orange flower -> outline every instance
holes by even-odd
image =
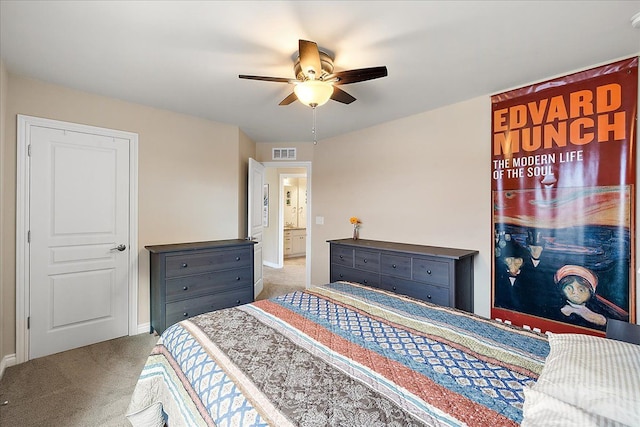
[[[354,225],[357,225],[361,223],[362,222],[358,219],[360,218],[355,217],[351,217],[350,219],[350,223]]]

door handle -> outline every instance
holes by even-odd
[[[125,250],[126,249],[126,245],[122,244],[119,245],[110,249],[110,251],[117,250],[121,252]]]

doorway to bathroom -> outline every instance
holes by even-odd
[[[311,162],[265,162],[265,196],[267,200],[265,205],[263,242],[264,290],[258,299],[268,298],[285,293],[304,289],[310,285],[310,250],[311,166]]]

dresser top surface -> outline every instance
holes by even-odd
[[[149,245],[144,247],[151,253],[159,253],[174,252],[198,250],[217,249],[230,247],[245,246],[252,245],[256,242],[242,239],[229,239],[227,240],[206,241],[200,242],[191,242],[155,245]]]
[[[361,239],[354,240],[350,238],[343,239],[329,240],[327,242],[340,245],[364,249],[373,249],[409,253],[423,255],[429,255],[454,259],[460,259],[473,256],[479,253],[477,250],[472,250],[440,247],[412,244],[392,242]]]

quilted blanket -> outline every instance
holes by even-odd
[[[515,426],[521,422],[524,398],[523,387],[535,383],[550,348],[545,336],[453,309],[434,305],[384,291],[346,282],[337,282],[271,299],[200,315],[172,326],[163,333],[142,371],[128,411],[131,424],[150,425],[139,420],[148,418],[150,411],[159,411],[170,427],[203,425],[216,426]]]

